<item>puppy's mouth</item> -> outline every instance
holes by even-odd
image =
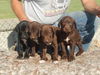
[[[49,42],[51,43],[44,43],[47,45],[51,45],[53,43]]]
[[[63,31],[67,33],[72,31],[69,29],[63,29]]]
[[[68,33],[72,31],[70,28],[62,28],[62,30],[63,32]]]
[[[48,43],[48,45],[51,45],[53,43]]]
[[[38,39],[36,38],[31,38],[31,40],[35,41],[36,40]]]
[[[33,39],[35,40],[31,40],[34,42],[38,43],[38,39]]]

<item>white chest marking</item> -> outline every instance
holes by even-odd
[[[68,37],[64,40],[67,42],[70,40]]]
[[[49,43],[50,46],[52,43]]]
[[[70,46],[68,44],[67,49],[70,50]]]

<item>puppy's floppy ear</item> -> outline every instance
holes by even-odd
[[[77,26],[75,20],[74,21],[74,26],[77,30]]]
[[[52,26],[51,27],[53,34],[53,38],[56,33],[56,27]]]
[[[15,29],[16,32],[20,32],[21,28],[21,27],[28,26],[29,22],[25,20],[21,21],[17,24],[17,25]]]
[[[29,32],[29,28],[30,22],[26,24],[26,32]]]
[[[63,24],[63,22],[66,18],[66,16],[62,18],[61,19],[58,24],[58,27],[60,27],[60,29]]]
[[[40,38],[41,30],[42,25],[40,23],[39,27],[39,31],[38,35]]]
[[[41,24],[39,30],[39,37],[40,37],[42,33],[42,29],[44,25],[45,24]]]
[[[20,24],[20,23],[16,25],[15,30],[15,31],[19,33],[20,31],[20,26],[19,28]]]
[[[60,20],[58,24],[58,28],[59,26],[61,29],[62,20]]]
[[[73,22],[72,29],[77,29],[76,23],[74,19]]]

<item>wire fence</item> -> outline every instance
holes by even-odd
[[[2,49],[6,50],[4,49],[8,50],[14,43],[14,40],[16,40],[15,36],[16,38],[16,33],[13,31],[16,26],[19,22],[18,19],[14,18],[12,19],[0,19],[0,50],[4,50]]]

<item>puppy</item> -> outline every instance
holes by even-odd
[[[69,61],[71,61],[75,59],[74,54],[75,49],[76,45],[79,49],[79,50],[76,55],[77,56],[81,55],[83,52],[84,51],[82,47],[82,41],[79,33],[77,29],[75,21],[72,17],[68,16],[66,16],[62,18],[58,25],[59,25],[59,28],[60,26],[63,33],[61,33],[65,35],[65,38],[63,40],[65,41],[65,45],[68,47],[70,47],[69,57]],[[67,49],[68,49],[68,48],[67,47]]]
[[[28,46],[29,40],[28,42],[29,38],[28,32],[29,30],[29,22],[24,20],[25,21],[22,21],[17,25],[15,29],[18,34],[18,44],[16,48],[16,50],[18,53],[18,58],[17,56],[18,59],[25,58],[29,58],[29,44]]]
[[[31,48],[30,54],[31,56],[35,56],[36,51],[38,43],[38,38],[40,35],[40,28],[41,24],[35,21],[34,21],[30,23],[29,26],[29,31],[30,43],[29,44]]]
[[[44,60],[48,60],[46,56],[47,48],[47,47],[51,45],[53,48],[54,52],[52,57],[53,61],[58,60],[58,48],[57,37],[55,31],[54,26],[46,24],[45,24],[41,26],[40,35],[39,41],[40,45],[41,49],[42,47],[42,52],[41,59]]]
[[[62,28],[56,27],[55,28],[57,39],[59,51],[58,51],[61,56],[61,59],[68,59],[69,51],[65,49],[68,49],[66,48],[64,39],[66,39],[65,35],[66,36],[67,35],[63,33],[61,29]]]

